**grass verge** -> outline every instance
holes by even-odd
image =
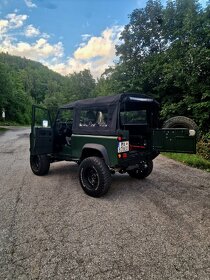
[[[15,122],[9,121],[0,121],[0,125],[3,126],[21,126],[21,125]]]
[[[0,127],[0,132],[3,132],[7,130],[8,129]]]
[[[210,172],[210,161],[207,160],[196,154],[190,154],[172,153],[162,153],[163,155],[167,157],[183,163],[190,166],[205,170],[209,172]]]

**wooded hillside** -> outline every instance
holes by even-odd
[[[21,124],[26,124],[30,123],[31,113],[31,104],[39,104],[47,107],[54,112],[58,107],[60,105],[81,98],[87,98],[92,96],[92,92],[95,87],[95,81],[92,77],[89,70],[85,70],[79,73],[76,73],[65,77],[48,69],[40,63],[23,58],[17,57],[2,53],[0,55],[0,109],[4,108],[6,112],[6,119],[10,121],[14,121]]]

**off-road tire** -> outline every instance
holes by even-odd
[[[32,172],[36,175],[41,176],[45,175],[49,172],[50,164],[50,160],[48,156],[46,155],[31,155],[30,158],[30,164]]]
[[[105,163],[104,160],[98,157],[88,157],[83,160],[80,165],[79,170],[79,177],[81,186],[86,193],[90,196],[95,197],[99,197],[107,193],[111,183],[111,174],[108,167]]]
[[[200,135],[198,126],[197,125],[193,120],[187,117],[181,116],[175,116],[177,117],[173,117],[164,122],[163,127],[164,128],[183,128],[194,129],[196,132],[196,138],[198,139]]]
[[[143,179],[149,176],[151,173],[153,169],[153,161],[151,160],[152,161],[148,161],[142,164],[148,166],[144,168],[143,167],[138,169],[135,169],[127,171],[127,173],[128,173],[130,177],[138,179]]]

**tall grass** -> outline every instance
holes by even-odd
[[[183,163],[188,165],[194,167],[205,170],[209,172],[210,172],[210,161],[207,160],[200,156],[196,154],[190,154],[172,153],[163,153],[163,155],[167,157]]]

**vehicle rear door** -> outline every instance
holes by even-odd
[[[195,130],[191,130],[183,128],[165,128],[161,129],[154,129],[152,135],[152,137],[153,149],[157,150],[161,152],[165,152],[186,153],[196,153],[196,135]]]
[[[30,138],[30,151],[31,155],[49,154],[53,152],[53,139],[54,135],[53,134],[52,123],[49,111],[47,109],[37,106],[33,105],[32,108],[32,120]]]

